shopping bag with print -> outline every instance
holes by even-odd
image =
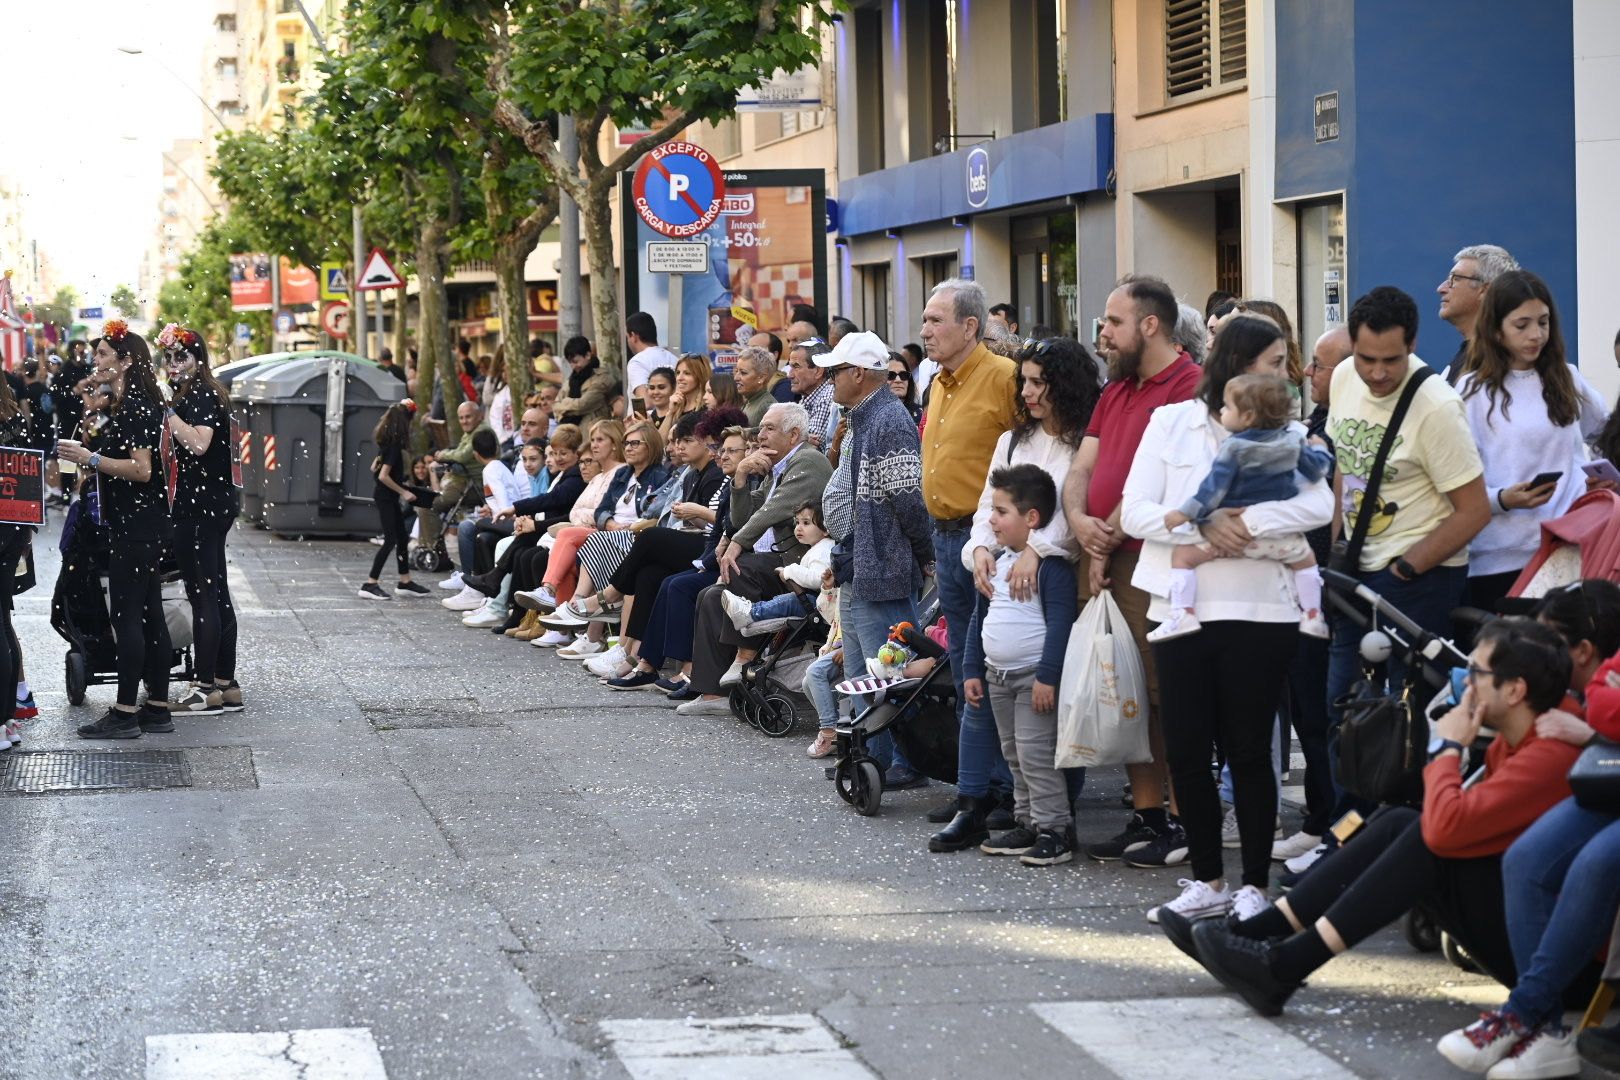
[[[1122,613],[1109,592],[1104,590],[1087,603],[1071,631],[1060,686],[1055,766],[1063,768],[1151,762],[1148,729],[1146,682],[1142,659]]]

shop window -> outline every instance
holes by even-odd
[[[890,266],[888,262],[855,265],[856,282],[854,298],[856,309],[850,316],[858,325],[876,334],[885,341],[889,339],[889,312]]]
[[[1213,89],[1237,84],[1246,80],[1246,20],[1244,0],[1165,0],[1164,17],[1165,53],[1165,92],[1168,99],[1175,100]]]

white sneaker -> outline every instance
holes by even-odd
[[[1222,826],[1222,847],[1229,849],[1237,849],[1241,847],[1241,837],[1235,813],[1235,807],[1229,807],[1223,819]],[[1273,836],[1275,840],[1282,840],[1282,830],[1279,824],[1274,830]]]
[[[1454,1030],[1442,1037],[1436,1044],[1437,1051],[1456,1067],[1475,1074],[1488,1073],[1500,1062],[1507,1058],[1517,1045],[1533,1036],[1500,1009],[1482,1013],[1478,1019],[1464,1028]]]
[[[729,702],[726,698],[706,699],[700,697],[696,699],[679,704],[676,709],[677,715],[686,716],[731,716],[732,712]]]
[[[458,591],[464,588],[464,584],[462,572],[457,570],[448,578],[438,583],[439,588],[451,591]]]
[[[607,648],[603,643],[591,641],[582,636],[575,640],[573,644],[558,649],[557,656],[567,659],[576,659],[581,660],[605,652]]]
[[[441,605],[450,610],[466,612],[476,610],[484,605],[488,599],[484,594],[468,586],[463,586],[459,592],[452,596],[441,600]]]
[[[1285,862],[1311,851],[1321,844],[1321,836],[1301,831],[1292,836],[1274,843],[1271,856],[1273,860]]]
[[[1326,844],[1319,844],[1302,854],[1289,859],[1285,860],[1284,865],[1289,872],[1297,874],[1305,871],[1326,853]]]
[[[741,683],[744,664],[740,661],[734,661],[721,676],[718,683],[720,687],[725,688]]]
[[[1330,637],[1330,627],[1319,611],[1316,615],[1303,615],[1299,623],[1300,634],[1327,641]]]
[[[1512,1048],[1508,1055],[1490,1068],[1486,1074],[1487,1080],[1551,1080],[1582,1075],[1582,1065],[1576,1049],[1576,1032],[1572,1030],[1561,1030],[1549,1025],[1543,1025]]]
[[[567,602],[548,614],[542,614],[540,618],[541,624],[551,629],[578,629],[589,625],[589,620],[584,616],[573,609],[572,602]]]
[[[463,625],[472,628],[491,628],[502,625],[506,622],[507,614],[499,609],[492,603],[487,601],[484,606],[461,619]]]
[[[593,674],[599,676],[605,676],[616,675],[627,659],[627,654],[622,646],[616,645],[607,651],[585,660],[584,667]]]
[[[550,630],[545,634],[530,641],[531,645],[542,648],[556,648],[567,645],[573,641],[573,636],[562,631]]]
[[[736,593],[726,590],[722,592],[721,600],[724,611],[736,629],[741,634],[746,634],[752,622],[751,611],[751,603]]]
[[[1181,895],[1164,905],[1156,906],[1148,910],[1147,918],[1150,923],[1157,924],[1160,907],[1167,907],[1191,920],[1220,916],[1226,913],[1231,903],[1231,894],[1224,887],[1218,890],[1210,887],[1207,883],[1186,879],[1179,879],[1177,884],[1183,888]]]
[[[1145,639],[1151,643],[1170,640],[1195,633],[1201,630],[1202,624],[1195,614],[1184,609],[1173,609],[1169,617],[1158,627],[1147,634]]]
[[[1251,885],[1242,886],[1232,897],[1231,910],[1233,916],[1241,921],[1255,917],[1271,905],[1267,894],[1259,888]]]

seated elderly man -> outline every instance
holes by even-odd
[[[753,602],[777,595],[789,588],[776,571],[780,566],[799,561],[808,548],[795,537],[795,513],[805,502],[818,501],[832,474],[828,459],[809,443],[807,410],[795,403],[775,403],[765,412],[759,427],[759,449],[740,462],[733,477],[730,513],[731,539],[718,554],[719,582],[704,589],[697,602],[691,689],[702,696],[679,706],[682,715],[727,715],[730,705],[719,695],[739,679],[743,664],[754,657],[765,638],[741,636],[723,609],[723,596],[727,589]]]
[[[492,431],[484,417],[482,408],[477,402],[463,401],[457,408],[457,420],[463,435],[455,447],[426,455],[428,461],[445,467],[439,494],[429,507],[417,507],[422,543],[429,544],[436,542],[443,530],[442,519],[458,503],[481,466],[473,447],[473,435],[479,431]]]

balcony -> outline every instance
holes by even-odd
[[[278,81],[283,84],[295,84],[299,81],[301,73],[301,67],[296,58],[288,57],[283,57],[277,60],[276,69]]]

